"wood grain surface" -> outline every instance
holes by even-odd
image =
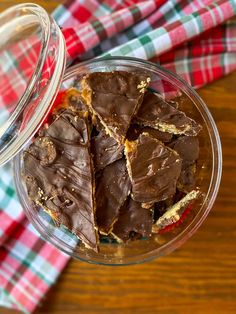
[[[223,148],[223,176],[219,194],[212,210],[207,219],[197,233],[179,249],[170,255],[148,263],[134,266],[118,267],[95,266],[74,260],[70,262],[57,283],[51,290],[46,297],[42,307],[37,310],[35,314],[101,314],[119,313],[127,314],[132,313],[143,314],[160,313],[195,314],[202,313],[213,314],[236,313],[236,178],[236,72],[198,91],[207,104],[217,124],[221,137]],[[60,1],[42,1],[36,1],[50,12]],[[0,10],[22,1],[0,0]],[[4,314],[17,313],[17,312],[1,308],[0,313]]]

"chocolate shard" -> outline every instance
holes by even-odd
[[[117,141],[112,137],[111,137],[104,132],[100,130],[99,134],[91,139],[91,147],[92,153],[94,157],[94,167],[95,171],[98,171],[104,168],[108,165],[119,159],[121,159],[123,155],[124,147],[122,144],[117,143]]]
[[[143,125],[152,127],[157,129],[163,132],[167,132],[178,135],[196,136],[199,132],[201,130],[201,126],[192,119],[186,116],[184,112],[178,110],[168,103],[160,96],[156,94],[152,93],[148,91],[144,96],[142,104],[139,109],[135,119],[136,123]]]
[[[199,142],[198,137],[194,136],[195,137],[189,136],[180,136],[175,140],[168,144],[168,146],[174,150],[179,154],[182,159],[183,166],[184,165],[189,165],[194,163],[199,157]]]
[[[196,163],[188,165],[186,165],[182,166],[181,172],[177,183],[177,186],[179,190],[184,192],[187,193],[193,189],[195,187],[196,183]]]
[[[142,133],[136,141],[131,141],[126,140],[125,145],[125,153],[127,160],[127,167],[132,185],[132,198],[136,201],[147,203],[156,202],[167,199],[175,194],[177,180],[180,174],[182,161],[180,157],[177,153],[149,135],[150,134]]]
[[[190,191],[194,188],[196,181],[196,175],[195,177],[196,169],[196,162],[199,157],[199,141],[197,137],[185,136],[181,136],[167,145],[170,147],[178,153],[182,159],[182,167],[179,179],[177,185],[179,190],[182,191],[186,192],[186,193]]]
[[[153,210],[149,209],[144,209],[141,205],[141,203],[135,201],[129,198],[120,211],[118,219],[115,223],[113,227],[112,233],[116,239],[120,242],[126,242],[133,239],[135,233],[135,238],[140,237],[147,237],[151,236],[151,233],[153,221]]]
[[[131,121],[133,117],[136,113],[142,101],[144,93],[150,81],[150,78],[143,74],[133,73],[122,71],[115,71],[113,72],[97,72],[86,75],[81,82],[82,91],[82,95],[85,101],[94,115],[97,116],[105,128],[106,133],[115,138],[120,143],[124,143],[125,137]]]
[[[112,229],[113,225],[117,219],[120,209],[124,203],[130,193],[131,185],[129,177],[127,172],[125,160],[121,159],[107,166],[102,172],[99,177],[97,182],[96,197],[97,210],[96,213],[97,223],[99,231],[104,234],[108,234]]]
[[[63,112],[48,128],[44,128],[45,137],[38,137],[30,147],[24,154],[24,173],[28,194],[32,201],[41,206],[52,218],[58,225],[63,225],[68,228],[71,232],[77,235],[85,245],[97,251],[97,235],[94,214],[95,205],[94,196],[94,184],[93,169],[89,145],[90,136],[87,120],[79,117],[72,112],[66,110],[65,116]]]
[[[162,229],[172,224],[177,222],[179,220],[186,209],[188,205],[189,205],[199,196],[200,192],[199,190],[192,190],[179,201],[172,206],[168,208],[164,214],[158,219],[154,225],[153,224],[152,231],[153,233],[157,233]]]
[[[150,127],[146,127],[141,125],[135,124],[131,124],[126,136],[129,141],[132,141],[137,139],[141,133],[147,133],[153,137],[164,143],[168,143],[170,142],[172,138],[172,134],[167,132],[163,132],[156,129]]]

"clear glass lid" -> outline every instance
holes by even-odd
[[[64,39],[59,27],[43,8],[35,4],[23,4],[12,7],[0,14],[0,166],[11,159],[35,133],[41,125],[48,113],[60,87],[65,68],[66,49]]]

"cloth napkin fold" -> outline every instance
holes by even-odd
[[[174,0],[146,1],[128,0],[124,1],[116,0],[107,0],[103,1],[93,0],[68,0],[65,4],[58,7],[53,14],[54,17],[62,28],[66,40],[68,60],[68,64],[74,63],[94,57],[101,56],[134,56],[155,62],[180,75],[196,89],[231,72],[236,69],[236,21],[233,17],[236,13],[236,0],[221,0],[217,1],[207,0]],[[0,305],[20,310],[26,313],[31,313],[41,301],[50,287],[55,281],[68,261],[68,257],[51,245],[43,241],[26,218],[16,197],[12,179],[11,165],[7,163],[0,171]]]

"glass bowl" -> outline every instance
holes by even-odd
[[[108,265],[123,265],[139,263],[163,256],[173,251],[181,245],[197,230],[204,220],[209,212],[215,200],[220,183],[222,167],[222,156],[220,138],[214,121],[206,105],[196,92],[184,81],[179,77],[160,67],[153,63],[148,62],[132,58],[112,57],[104,59],[95,59],[72,67],[65,73],[61,87],[61,91],[74,86],[79,87],[79,81],[82,76],[91,72],[120,70],[136,72],[146,72],[151,78],[151,83],[150,88],[164,97],[168,101],[176,101],[181,109],[203,126],[203,128],[199,135],[200,149],[200,154],[197,167],[197,185],[201,192],[201,196],[194,203],[191,210],[184,220],[169,231],[158,234],[154,234],[149,238],[132,241],[126,244],[122,244],[104,239],[99,247],[100,251],[97,253],[79,244],[79,239],[62,226],[56,227],[50,217],[40,208],[35,207],[29,199],[27,195],[26,187],[22,178],[22,164],[23,152],[19,153],[14,159],[14,175],[15,183],[19,199],[26,214],[30,221],[42,237],[70,256],[85,261],[92,263]]]

